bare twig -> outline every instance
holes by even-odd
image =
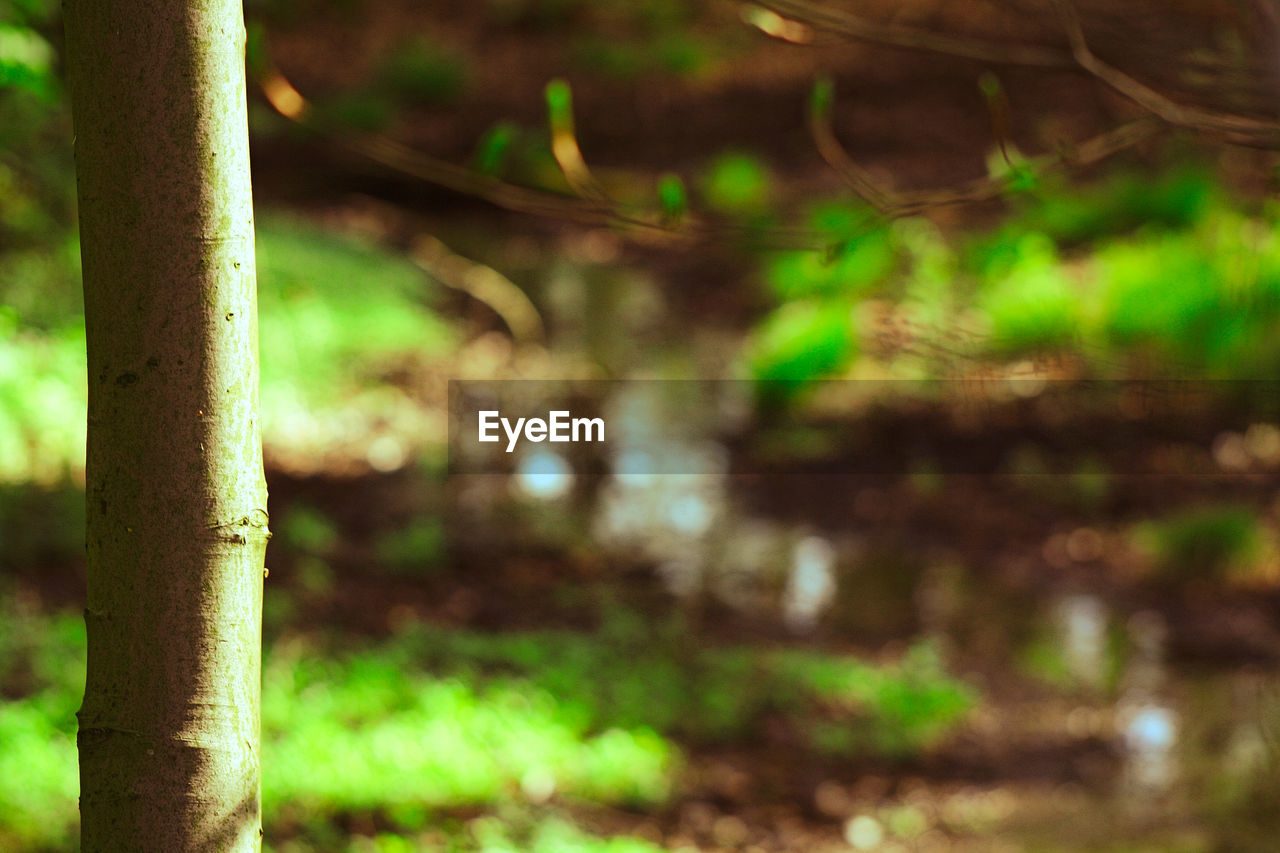
[[[461,291],[491,308],[505,324],[517,343],[541,343],[545,341],[545,327],[537,308],[525,292],[509,279],[493,268],[457,254],[437,238],[427,233],[415,238],[410,254],[416,264],[445,286]]]
[[[613,204],[607,193],[591,172],[581,152],[576,135],[570,87],[565,81],[557,79],[550,82],[546,88],[552,154],[566,181],[578,196],[594,201]]]
[[[587,178],[576,188],[585,195],[572,196],[545,189],[527,187],[496,178],[417,150],[388,137],[375,134],[352,136],[330,132],[315,122],[312,106],[275,67],[266,62],[256,78],[269,104],[283,117],[352,153],[408,176],[488,202],[505,210],[586,225],[614,227],[636,242],[665,245],[687,245],[704,239],[740,236],[748,233],[770,248],[813,249],[819,238],[808,229],[771,226],[763,233],[749,226],[704,220],[686,213],[676,220],[659,210],[629,209],[605,195],[583,162],[577,172]],[[570,159],[570,171],[576,170]]]
[[[1096,56],[1087,42],[1078,11],[1071,0],[1053,0],[1064,25],[1075,61],[1081,68],[1117,92],[1171,125],[1218,135],[1230,142],[1253,147],[1270,148],[1280,147],[1280,123],[1227,113],[1218,112],[1179,104],[1160,92],[1128,75]]]
[[[871,21],[849,13],[805,0],[751,0],[754,4],[768,9],[781,16],[799,21],[825,31],[859,41],[924,52],[948,55],[995,64],[1055,68],[1071,68],[1076,64],[1071,54],[1059,48],[1024,44],[1010,44],[895,24],[887,24]]]
[[[836,137],[831,122],[833,91],[829,81],[819,81],[810,104],[809,127],[817,150],[838,175],[865,201],[886,217],[908,216],[933,208],[985,201],[1001,196],[1015,186],[1021,175],[1041,174],[1060,167],[1092,164],[1152,137],[1162,129],[1163,123],[1152,116],[1123,124],[1080,142],[1061,146],[1057,153],[1044,155],[1013,164],[1009,173],[978,178],[955,187],[906,193],[895,192],[879,186],[869,172],[856,163]]]
[[[1077,9],[1070,0],[1052,0],[1062,22],[1067,38],[1069,50],[1048,46],[998,42],[895,24],[878,23],[810,0],[750,0],[752,4],[815,28],[861,42],[977,60],[984,63],[1079,70],[1088,74],[1169,125],[1211,135],[1229,143],[1266,149],[1280,149],[1280,122],[1181,104],[1098,57],[1088,45]]]
[[[327,133],[316,124],[310,104],[276,68],[269,67],[260,75],[259,82],[266,99],[282,116],[311,131],[323,135],[345,149],[403,174],[464,194],[482,199],[506,210],[586,224],[619,226],[677,238],[681,236],[680,232],[664,223],[656,215],[651,220],[641,215],[624,213],[616,203],[593,193],[591,197],[569,196],[548,190],[528,188],[499,179],[424,153],[385,136],[373,134],[356,137]]]

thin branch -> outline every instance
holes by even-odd
[[[987,71],[980,77],[979,83],[988,111],[994,136],[1001,156],[1006,165],[1012,170],[1018,167],[1013,161],[1010,152],[1011,147],[1009,128],[1009,116],[1010,110],[1008,99],[998,78],[994,73]]]
[[[1063,23],[1070,49],[1015,43],[1005,43],[948,34],[920,28],[876,22],[808,0],[751,0],[751,4],[762,7],[787,18],[856,41],[976,60],[988,63],[1046,68],[1073,69],[1085,72],[1137,105],[1170,125],[1216,136],[1229,143],[1266,149],[1280,149],[1280,122],[1183,105],[1099,58],[1088,45],[1078,13],[1071,0],[1052,0]]]
[[[567,220],[585,224],[608,224],[616,215],[614,208],[606,202],[528,188],[485,175],[422,152],[387,137],[372,135],[357,137],[338,137],[334,140],[345,149],[399,172],[460,193],[480,198],[506,210]]]
[[[805,23],[822,30],[859,41],[923,52],[947,55],[995,64],[1067,69],[1075,67],[1076,63],[1071,53],[1055,47],[1021,44],[1012,44],[944,33],[896,24],[886,24],[868,20],[849,13],[805,0],[751,0],[754,4],[768,9],[779,15]]]
[[[1011,191],[1023,177],[1068,165],[1088,165],[1150,138],[1169,125],[1197,127],[1217,115],[1185,109],[1098,60],[1088,48],[1075,18],[1068,19],[1074,54],[1055,54],[1047,49],[999,45],[966,38],[954,38],[913,29],[869,23],[798,0],[765,0],[764,5],[793,15],[802,10],[805,21],[823,27],[824,15],[836,19],[847,35],[913,48],[989,60],[1058,67],[1081,67],[1147,108],[1153,116],[1124,124],[1086,140],[1061,147],[1060,151],[1016,163],[1008,158],[1010,172],[978,178],[950,188],[903,193],[884,188],[852,158],[836,138],[831,122],[832,90],[829,82],[816,86],[809,110],[809,129],[819,154],[860,197],[885,218],[914,215],[933,208],[986,201]],[[301,126],[334,140],[341,147],[396,171],[486,201],[506,210],[587,224],[617,227],[633,238],[648,242],[685,243],[725,234],[761,233],[747,226],[703,221],[686,215],[675,221],[655,210],[627,210],[607,195],[586,166],[576,143],[567,93],[558,93],[561,104],[550,103],[556,159],[577,196],[521,186],[445,161],[378,134],[351,138],[327,132],[313,122],[311,106],[277,69],[269,65],[257,77],[268,102],[282,115]],[[774,248],[814,248],[812,231],[769,227],[766,242]],[[995,116],[997,138],[1003,143],[1002,122]],[[1267,123],[1254,122],[1246,128],[1252,130]]]
[[[832,95],[829,82],[820,81],[815,90],[808,115],[810,132],[819,153],[840,177],[862,198],[884,216],[894,218],[916,214],[928,209],[991,200],[1011,190],[1018,180],[1018,171],[975,179],[954,188],[902,193],[880,187],[869,172],[858,164],[836,138],[831,122]],[[1027,174],[1041,174],[1057,168],[1092,164],[1151,138],[1163,129],[1164,124],[1155,118],[1147,117],[1123,124],[1088,139],[1061,147],[1059,152],[1029,159],[1020,164],[1020,170]]]
[[[566,181],[579,197],[612,205],[613,201],[604,188],[591,172],[582,154],[577,140],[570,87],[564,80],[556,79],[547,84],[546,90],[552,154]]]
[[[1280,123],[1182,105],[1097,57],[1088,45],[1078,11],[1070,0],[1053,0],[1064,25],[1076,64],[1114,90],[1171,125],[1220,135],[1232,142],[1255,147],[1274,148],[1280,145]]]
[[[498,179],[419,151],[385,136],[371,135],[352,137],[329,133],[316,125],[311,105],[276,68],[270,66],[260,76],[258,81],[267,100],[279,114],[307,130],[324,136],[349,151],[406,175],[464,194],[482,199],[506,210],[586,224],[615,225],[678,236],[677,230],[662,223],[623,213],[615,203],[603,198],[570,196],[547,190],[529,188]]]
[[[410,256],[417,265],[445,286],[458,290],[488,306],[502,320],[517,343],[541,344],[546,340],[545,327],[537,308],[524,291],[509,279],[493,268],[457,254],[437,238],[428,234],[422,234],[413,241]]]
[[[686,214],[675,221],[658,210],[628,210],[599,191],[589,191],[589,197],[571,196],[548,190],[516,185],[414,149],[386,136],[374,134],[354,137],[328,132],[314,120],[312,106],[275,67],[267,62],[256,78],[268,103],[284,118],[358,156],[405,175],[488,202],[508,211],[581,224],[616,228],[635,241],[653,244],[688,244],[714,238],[753,236],[769,248],[813,249],[817,241],[814,232],[806,229],[771,226],[764,232],[750,226],[708,221]],[[590,183],[596,180],[586,171]]]

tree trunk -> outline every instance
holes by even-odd
[[[240,0],[65,0],[66,54],[74,121],[89,371],[87,588],[88,670],[79,731],[83,851],[255,851],[260,849],[260,624],[267,513],[257,409],[257,317],[244,72],[245,34]]]

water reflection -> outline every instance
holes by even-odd
[[[517,493],[529,498],[541,500],[554,500],[564,497],[571,491],[574,481],[574,474],[568,461],[561,455],[553,451],[541,449],[525,454],[518,463],[513,478],[513,485]]]
[[[790,573],[783,602],[783,619],[789,628],[797,632],[811,631],[815,626],[819,617],[834,601],[836,590],[836,550],[826,539],[815,535],[808,535],[796,542],[793,552]]]
[[[611,474],[599,494],[593,530],[597,542],[607,549],[654,562],[668,590],[682,599],[705,591],[738,611],[751,612],[778,605],[777,589],[783,586],[780,605],[783,622],[796,633],[810,632],[835,599],[837,551],[828,540],[811,532],[794,531],[741,513],[733,506],[729,488],[727,448],[708,437],[715,423],[734,410],[732,402],[690,393],[686,384],[636,383],[622,387],[606,407],[617,450],[610,461]],[[684,433],[673,437],[671,425],[676,410]]]
[[[891,484],[854,485],[844,500],[857,533],[830,532],[839,528],[753,506],[729,473],[729,451],[714,438],[732,406],[680,383],[621,383],[606,407],[613,449],[599,478],[583,474],[598,465],[539,447],[518,459],[506,495],[520,497],[521,513],[556,517],[559,528],[572,528],[617,563],[652,567],[667,591],[686,602],[707,595],[737,611],[777,622],[797,636],[813,635],[821,625],[849,626],[870,640],[920,631],[955,665],[997,659],[1031,630],[1056,690],[1061,719],[1047,713],[1036,724],[1031,749],[1063,748],[1061,769],[1029,768],[1027,774],[1078,774],[1056,814],[1088,810],[1090,819],[1150,826],[1170,825],[1190,805],[1198,822],[1214,801],[1224,814],[1241,815],[1261,790],[1278,790],[1274,741],[1280,702],[1259,700],[1257,684],[1275,685],[1274,674],[1224,683],[1220,672],[1202,697],[1193,691],[1211,680],[1168,666],[1169,626],[1159,613],[1146,609],[1125,620],[1112,596],[1090,590],[1082,567],[1098,567],[1114,558],[1111,535],[1093,525],[1055,534],[1031,566],[1047,564],[1064,575],[1072,571],[1069,594],[1047,592],[1031,572],[1010,572],[1004,579],[944,541],[919,542],[899,535],[894,517],[879,507],[897,499]],[[852,801],[840,814],[846,842],[854,849],[883,849],[898,842],[890,825]],[[477,514],[491,508],[493,495],[477,482],[459,503]],[[1027,720],[1025,709],[996,707],[986,713],[1012,731]],[[953,823],[953,831],[988,836],[1006,832],[1004,812],[977,828]],[[531,779],[530,799],[555,793]],[[899,610],[909,614],[904,621],[884,617]],[[1105,801],[1106,815],[1092,812]]]
[[[678,387],[663,383],[634,383],[624,386],[606,405],[606,418],[611,427],[616,451],[609,461],[611,473],[600,492],[592,530],[597,542],[609,550],[656,563],[669,591],[680,597],[689,597],[704,587],[713,549],[713,530],[725,520],[728,506],[727,453],[722,446],[699,435],[698,427],[704,423],[698,398],[673,397]],[[673,435],[669,425],[672,421],[688,424],[686,435]]]
[[[1074,594],[1063,599],[1058,603],[1056,614],[1062,639],[1062,646],[1066,667],[1073,680],[1094,689],[1102,687],[1106,666],[1106,646],[1107,608],[1097,596],[1089,594]]]
[[[1142,611],[1130,618],[1127,628],[1133,651],[1131,660],[1123,676],[1117,710],[1117,719],[1125,753],[1122,787],[1130,805],[1142,812],[1154,807],[1156,801],[1169,792],[1178,780],[1179,768],[1176,749],[1179,739],[1180,718],[1166,697],[1168,675],[1164,659],[1168,633],[1163,617],[1152,611]]]
[[[739,611],[774,615],[777,606],[776,587],[784,581],[790,568],[793,538],[785,526],[760,517],[739,514],[730,518],[724,529],[719,550],[719,565],[715,574],[714,587],[718,597]]]

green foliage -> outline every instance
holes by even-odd
[[[1124,243],[1105,249],[1098,255],[1103,277],[1102,304],[1103,329],[1110,342],[1121,347],[1155,346],[1166,359],[1180,359],[1181,334],[1192,334],[1192,350],[1214,345],[1216,327],[1225,319],[1209,285],[1213,281],[1210,260],[1198,245],[1177,235],[1169,235],[1156,242]]]
[[[311,120],[318,126],[335,131],[349,131],[378,132],[386,130],[393,122],[398,110],[394,95],[381,92],[357,91],[336,93],[314,99]]]
[[[662,853],[663,849],[641,839],[626,837],[602,838],[586,834],[571,823],[556,817],[546,817],[538,820],[516,822],[489,817],[474,819],[449,837],[449,853]],[[350,853],[433,853],[440,850],[438,834],[425,836],[420,842],[408,837],[386,833],[373,837],[357,838],[349,849]]]
[[[1226,505],[1190,509],[1160,520],[1143,523],[1135,531],[1138,542],[1154,555],[1157,570],[1163,578],[1178,581],[1199,579],[1221,580],[1232,573],[1247,573],[1261,553],[1264,539],[1260,522],[1255,513],[1246,507]]]
[[[500,176],[503,172],[519,134],[519,127],[508,121],[500,121],[491,127],[481,138],[477,145],[473,158],[473,168],[482,175]]]
[[[763,653],[743,647],[689,651],[680,633],[664,637],[641,625],[636,633],[616,626],[594,640],[569,633],[549,631],[493,637],[459,632],[418,631],[404,638],[442,670],[516,672],[559,700],[560,706],[592,729],[641,727],[703,741],[727,742],[753,735],[769,713],[783,711],[799,729],[809,730],[815,710],[836,727],[850,732],[845,751],[900,755],[929,747],[954,725],[973,703],[973,692],[944,673],[935,654],[924,647],[912,650],[897,667],[878,668],[849,657],[798,651]]]
[[[453,331],[426,306],[427,277],[407,260],[355,239],[336,236],[313,226],[267,216],[258,226],[258,257],[263,421],[268,436],[288,434],[293,443],[309,437],[319,443],[326,419],[351,418],[353,412],[391,419],[405,408],[404,395],[384,378],[404,362],[443,356],[453,340]],[[64,251],[0,253],[0,272],[13,273],[0,298],[0,483],[34,482],[49,485],[76,478],[83,469],[86,415],[85,346],[74,257],[79,255],[73,240]]]
[[[572,133],[573,125],[573,112],[572,91],[568,82],[562,79],[555,79],[547,83],[544,91],[550,125],[553,132],[565,132]]]
[[[62,613],[50,615],[41,611],[36,600],[12,594],[6,585],[0,600],[0,694],[10,698],[26,698],[53,716],[52,725],[64,733],[74,733],[76,727],[74,715],[84,683],[84,655],[85,631],[81,614]]]
[[[833,721],[828,714],[805,727],[814,748],[833,755],[872,754],[897,757],[912,755],[936,745],[973,707],[977,698],[971,689],[946,674],[935,648],[927,644],[914,646],[896,666],[876,668],[860,662],[804,652],[786,652],[775,657],[776,672],[785,673],[792,689],[780,693],[790,701],[796,701],[796,690],[816,696],[820,704],[844,717]]]
[[[752,377],[765,384],[762,388],[764,400],[785,399],[812,380],[835,375],[849,366],[859,352],[854,317],[859,300],[896,293],[901,297],[927,303],[926,310],[946,310],[956,261],[937,231],[921,220],[907,220],[888,226],[863,205],[833,200],[814,204],[807,214],[807,225],[829,248],[825,251],[787,251],[774,254],[765,262],[764,279],[770,290],[784,304],[763,319],[751,335],[745,351],[747,367]],[[904,288],[899,284],[905,275],[909,281]]]
[[[76,615],[43,616],[32,604],[0,595],[0,745],[0,804],[0,850],[69,849],[73,843],[77,818],[76,729],[75,713],[84,686],[84,621]]]
[[[990,71],[984,71],[979,77],[979,89],[985,100],[991,102],[1000,97],[1003,92],[1003,88],[998,76]]]
[[[50,39],[62,29],[58,4],[52,0],[0,0],[0,250],[0,304],[18,308],[24,316],[46,323],[54,312],[64,309],[73,314],[78,303],[78,252],[67,252],[68,245],[74,249],[74,178],[71,146],[66,143],[72,134],[69,110],[64,99],[56,54]],[[58,314],[56,324],[66,323],[66,317]]]
[[[1044,234],[1060,245],[1071,246],[1123,235],[1140,229],[1174,230],[1190,227],[1210,210],[1218,199],[1213,177],[1202,168],[1188,166],[1155,175],[1131,171],[1119,171],[1100,181],[1072,188],[1062,180],[1041,179],[1042,183],[1033,194],[1018,196],[1017,212],[990,236],[979,238],[972,249],[978,267],[986,266],[981,259],[989,253],[998,253],[1023,234],[1035,232]]]
[[[264,800],[285,821],[292,810],[334,812],[419,804],[432,808],[503,801],[522,791],[521,782],[536,773],[550,774],[554,792],[624,804],[656,801],[666,796],[676,755],[664,740],[645,730],[610,729],[593,735],[545,692],[521,680],[435,677],[372,653],[340,661],[276,662],[267,668],[264,680],[264,754],[270,757],[270,768],[264,781]]]
[[[562,707],[549,692],[526,679],[501,675],[483,676],[473,666],[449,675],[430,672],[415,662],[416,654],[402,644],[331,658],[314,658],[305,644],[296,639],[269,653],[264,671],[263,706],[264,794],[270,825],[329,824],[342,812],[383,810],[409,829],[422,829],[431,810],[459,804],[478,805],[569,796],[622,805],[650,804],[667,797],[680,756],[675,747],[646,727],[592,729],[575,707]],[[85,628],[79,615],[47,617],[33,607],[0,597],[0,744],[0,849],[68,849],[75,834],[77,781],[74,714],[83,689]]]
[[[1106,464],[1096,457],[1089,456],[1081,459],[1066,477],[1064,493],[1075,509],[1095,515],[1110,497],[1113,489],[1113,478]]]
[[[381,535],[376,545],[376,556],[379,564],[395,572],[421,574],[436,568],[442,560],[446,543],[444,527],[438,516],[415,520],[407,526]]]
[[[265,797],[283,810],[351,810],[419,803],[432,808],[531,797],[538,800],[555,793],[624,804],[654,802],[667,796],[679,752],[644,725],[596,727],[579,706],[563,700],[538,680],[484,668],[485,652],[502,660],[503,639],[435,632],[430,647],[420,647],[421,635],[387,647],[328,660],[305,656],[303,647],[288,648],[269,662],[264,680],[264,730],[275,773],[267,776]],[[516,640],[518,654],[538,654]]]
[[[812,251],[795,251],[778,254],[767,267],[766,280],[772,290],[782,299],[799,299],[822,295],[865,296],[895,270],[900,250],[891,230],[882,226],[869,226],[866,210],[839,203],[817,205],[811,212],[809,226],[833,247],[825,253]]]
[[[1064,691],[1074,686],[1075,681],[1063,648],[1061,637],[1045,629],[1019,650],[1017,663],[1022,671],[1045,684]]]
[[[465,94],[470,74],[468,58],[457,51],[446,47],[426,36],[417,36],[390,53],[377,75],[377,83],[380,90],[416,104],[429,106],[455,103]]]
[[[299,438],[327,412],[395,413],[404,399],[383,378],[403,361],[443,355],[454,337],[450,329],[425,305],[426,276],[409,261],[357,240],[335,236],[316,227],[267,216],[258,226],[258,256],[263,420],[267,431]],[[0,253],[0,271],[16,270],[20,277],[7,282],[0,310],[0,482],[59,483],[83,470],[86,416],[85,345],[73,268],[54,260],[22,266],[39,253]],[[75,294],[74,307],[54,307],[67,292]],[[79,250],[72,242],[67,248],[67,258]]]
[[[661,848],[640,839],[623,837],[604,839],[586,835],[568,822],[553,818],[539,823],[524,839],[512,839],[501,824],[493,823],[475,833],[482,844],[479,848],[480,853],[574,853],[660,853]]]
[[[652,48],[655,66],[659,70],[676,76],[691,77],[703,71],[711,62],[706,45],[705,39],[683,32],[678,31],[665,34],[657,39]]]
[[[55,56],[52,46],[32,27],[0,20],[0,90],[11,87],[24,89],[47,102],[56,99],[60,90],[54,70]]]
[[[687,191],[683,181],[677,174],[668,173],[661,176],[657,190],[660,208],[664,217],[668,221],[678,221],[686,214],[688,207]]]
[[[246,42],[245,46],[247,74],[251,79],[259,77],[271,67],[271,56],[267,30],[262,21],[254,17],[248,17],[246,21]],[[253,4],[254,0],[249,0],[245,4],[247,13]]]
[[[864,297],[897,298],[915,322],[947,331],[956,324],[984,330],[978,353],[998,361],[1045,353],[1079,352],[1089,369],[1110,377],[1118,368],[1185,377],[1264,378],[1280,370],[1280,337],[1273,333],[1280,320],[1280,232],[1274,212],[1247,214],[1232,206],[1201,169],[1184,168],[1156,178],[1124,172],[1080,190],[1050,183],[1017,200],[1018,212],[997,229],[957,252],[935,227],[921,220],[905,220],[885,228],[867,210],[834,201],[814,206],[807,226],[833,248],[825,257],[815,252],[783,252],[766,259],[762,277],[784,305],[760,322],[746,351],[748,368],[759,379],[782,377],[797,383],[842,370],[853,357],[852,335],[836,317]],[[820,84],[814,94],[819,109],[829,94]],[[1094,241],[1089,253],[1078,253],[1081,241]]]
[[[65,481],[74,473],[83,469],[86,426],[87,397],[83,330],[74,327],[48,334],[20,327],[16,311],[0,306],[0,483],[30,481],[49,485]]]
[[[1094,675],[1084,679],[1082,672],[1074,671],[1065,647],[1062,627],[1049,620],[1044,620],[1031,637],[1017,650],[1016,663],[1025,674],[1042,683],[1057,690],[1066,692],[1077,691],[1083,688],[1090,690],[1098,689],[1112,695],[1123,673],[1129,654],[1129,639],[1122,627],[1114,627],[1106,631],[1101,662],[1096,674],[1097,682],[1093,681]]]
[[[810,93],[809,108],[813,116],[824,119],[830,115],[834,101],[834,82],[829,76],[821,76],[816,79]]]
[[[27,482],[9,483],[0,482],[0,540],[4,547],[0,551],[0,569],[17,568],[41,565],[66,565],[75,563],[83,557],[85,536],[85,496],[83,487],[67,480],[45,484]]]
[[[0,318],[0,338],[19,332],[19,325],[64,337],[77,335],[76,328],[82,324],[83,303],[80,285],[80,262],[79,245],[72,230],[54,221],[55,213],[43,205],[36,191],[0,162],[0,235],[7,233],[13,240],[8,249],[0,254],[0,313],[8,315]]]
[[[375,410],[390,404],[379,381],[393,365],[408,357],[438,356],[449,346],[454,335],[425,304],[426,276],[408,261],[352,238],[336,237],[313,226],[267,217],[258,226],[258,253],[263,419],[269,429],[300,409],[314,414],[331,408],[365,404]]]
[[[1079,295],[1068,276],[1068,271],[1059,263],[1053,245],[1044,235],[1033,233],[1025,236],[1018,243],[1016,257],[990,281],[978,297],[978,305],[988,318],[991,347],[994,353],[1006,356],[1070,346],[1079,337],[1082,319]]]
[[[0,304],[18,309],[27,319],[44,327],[65,325],[79,310],[79,254],[74,231],[75,188],[71,146],[66,143],[72,134],[69,111],[64,102],[53,94],[43,97],[27,87],[0,87],[0,249]]]
[[[269,835],[278,830],[329,839],[321,848],[338,850],[341,815],[377,813],[410,834],[439,824],[432,816],[453,808],[550,807],[560,797],[626,807],[653,807],[673,794],[683,757],[672,736],[727,743],[758,736],[767,720],[786,719],[815,749],[834,754],[907,755],[930,747],[951,730],[975,700],[971,689],[947,676],[929,646],[915,647],[896,666],[874,666],[851,657],[796,650],[768,652],[742,647],[690,647],[678,626],[657,630],[621,611],[596,636],[554,631],[492,635],[419,627],[383,643],[336,654],[295,635],[269,647],[264,666],[263,711],[264,796]],[[74,834],[76,773],[74,712],[83,687],[84,627],[78,615],[49,617],[9,597],[0,619],[0,738],[0,801],[15,805],[0,812],[0,845],[22,849],[57,848]],[[514,820],[461,832],[459,850],[495,849],[500,836],[521,849],[626,851],[649,849],[636,840],[595,840],[563,825]]]
[[[712,62],[705,41],[680,32],[670,32],[654,38],[609,38],[597,36],[584,36],[575,40],[571,54],[572,60],[584,70],[626,81],[653,75],[664,74],[680,77],[692,77],[705,69]]]
[[[494,124],[479,139],[471,157],[473,168],[480,173],[550,190],[564,192],[570,189],[561,170],[552,153],[546,128],[525,127],[514,122],[503,120]]]
[[[307,505],[296,505],[280,520],[277,530],[283,544],[294,550],[310,554],[323,555],[331,551],[340,539],[340,534],[334,522],[320,510]]]
[[[1174,366],[1178,372],[1225,377],[1270,376],[1280,363],[1280,341],[1273,331],[1280,316],[1280,238],[1274,229],[1231,212],[1219,211],[1199,222],[1193,230],[1112,244],[1100,250],[1097,257],[1100,285],[1097,297],[1101,334],[1112,347],[1150,351]]]
[[[706,202],[711,208],[723,213],[740,216],[760,216],[767,211],[773,191],[773,181],[764,164],[754,156],[739,152],[730,152],[721,155],[710,163],[703,182],[702,192]]]
[[[831,375],[848,365],[858,350],[849,302],[837,299],[830,300],[810,299],[787,303],[767,317],[754,333],[748,347],[748,364],[752,377],[779,393],[788,394],[802,387],[811,380]]]
[[[900,268],[905,279],[901,300],[911,311],[913,317],[926,327],[943,328],[953,322],[958,306],[959,259],[956,252],[937,226],[924,218],[907,218],[893,223],[893,242],[899,247]]]
[[[78,815],[77,804],[78,785],[75,770],[77,757],[74,730],[66,731],[54,725],[54,718],[34,701],[0,702],[0,739],[6,747],[0,754],[0,799],[5,805],[5,814],[0,819],[0,846],[8,850],[39,849],[67,849],[71,844]]]

